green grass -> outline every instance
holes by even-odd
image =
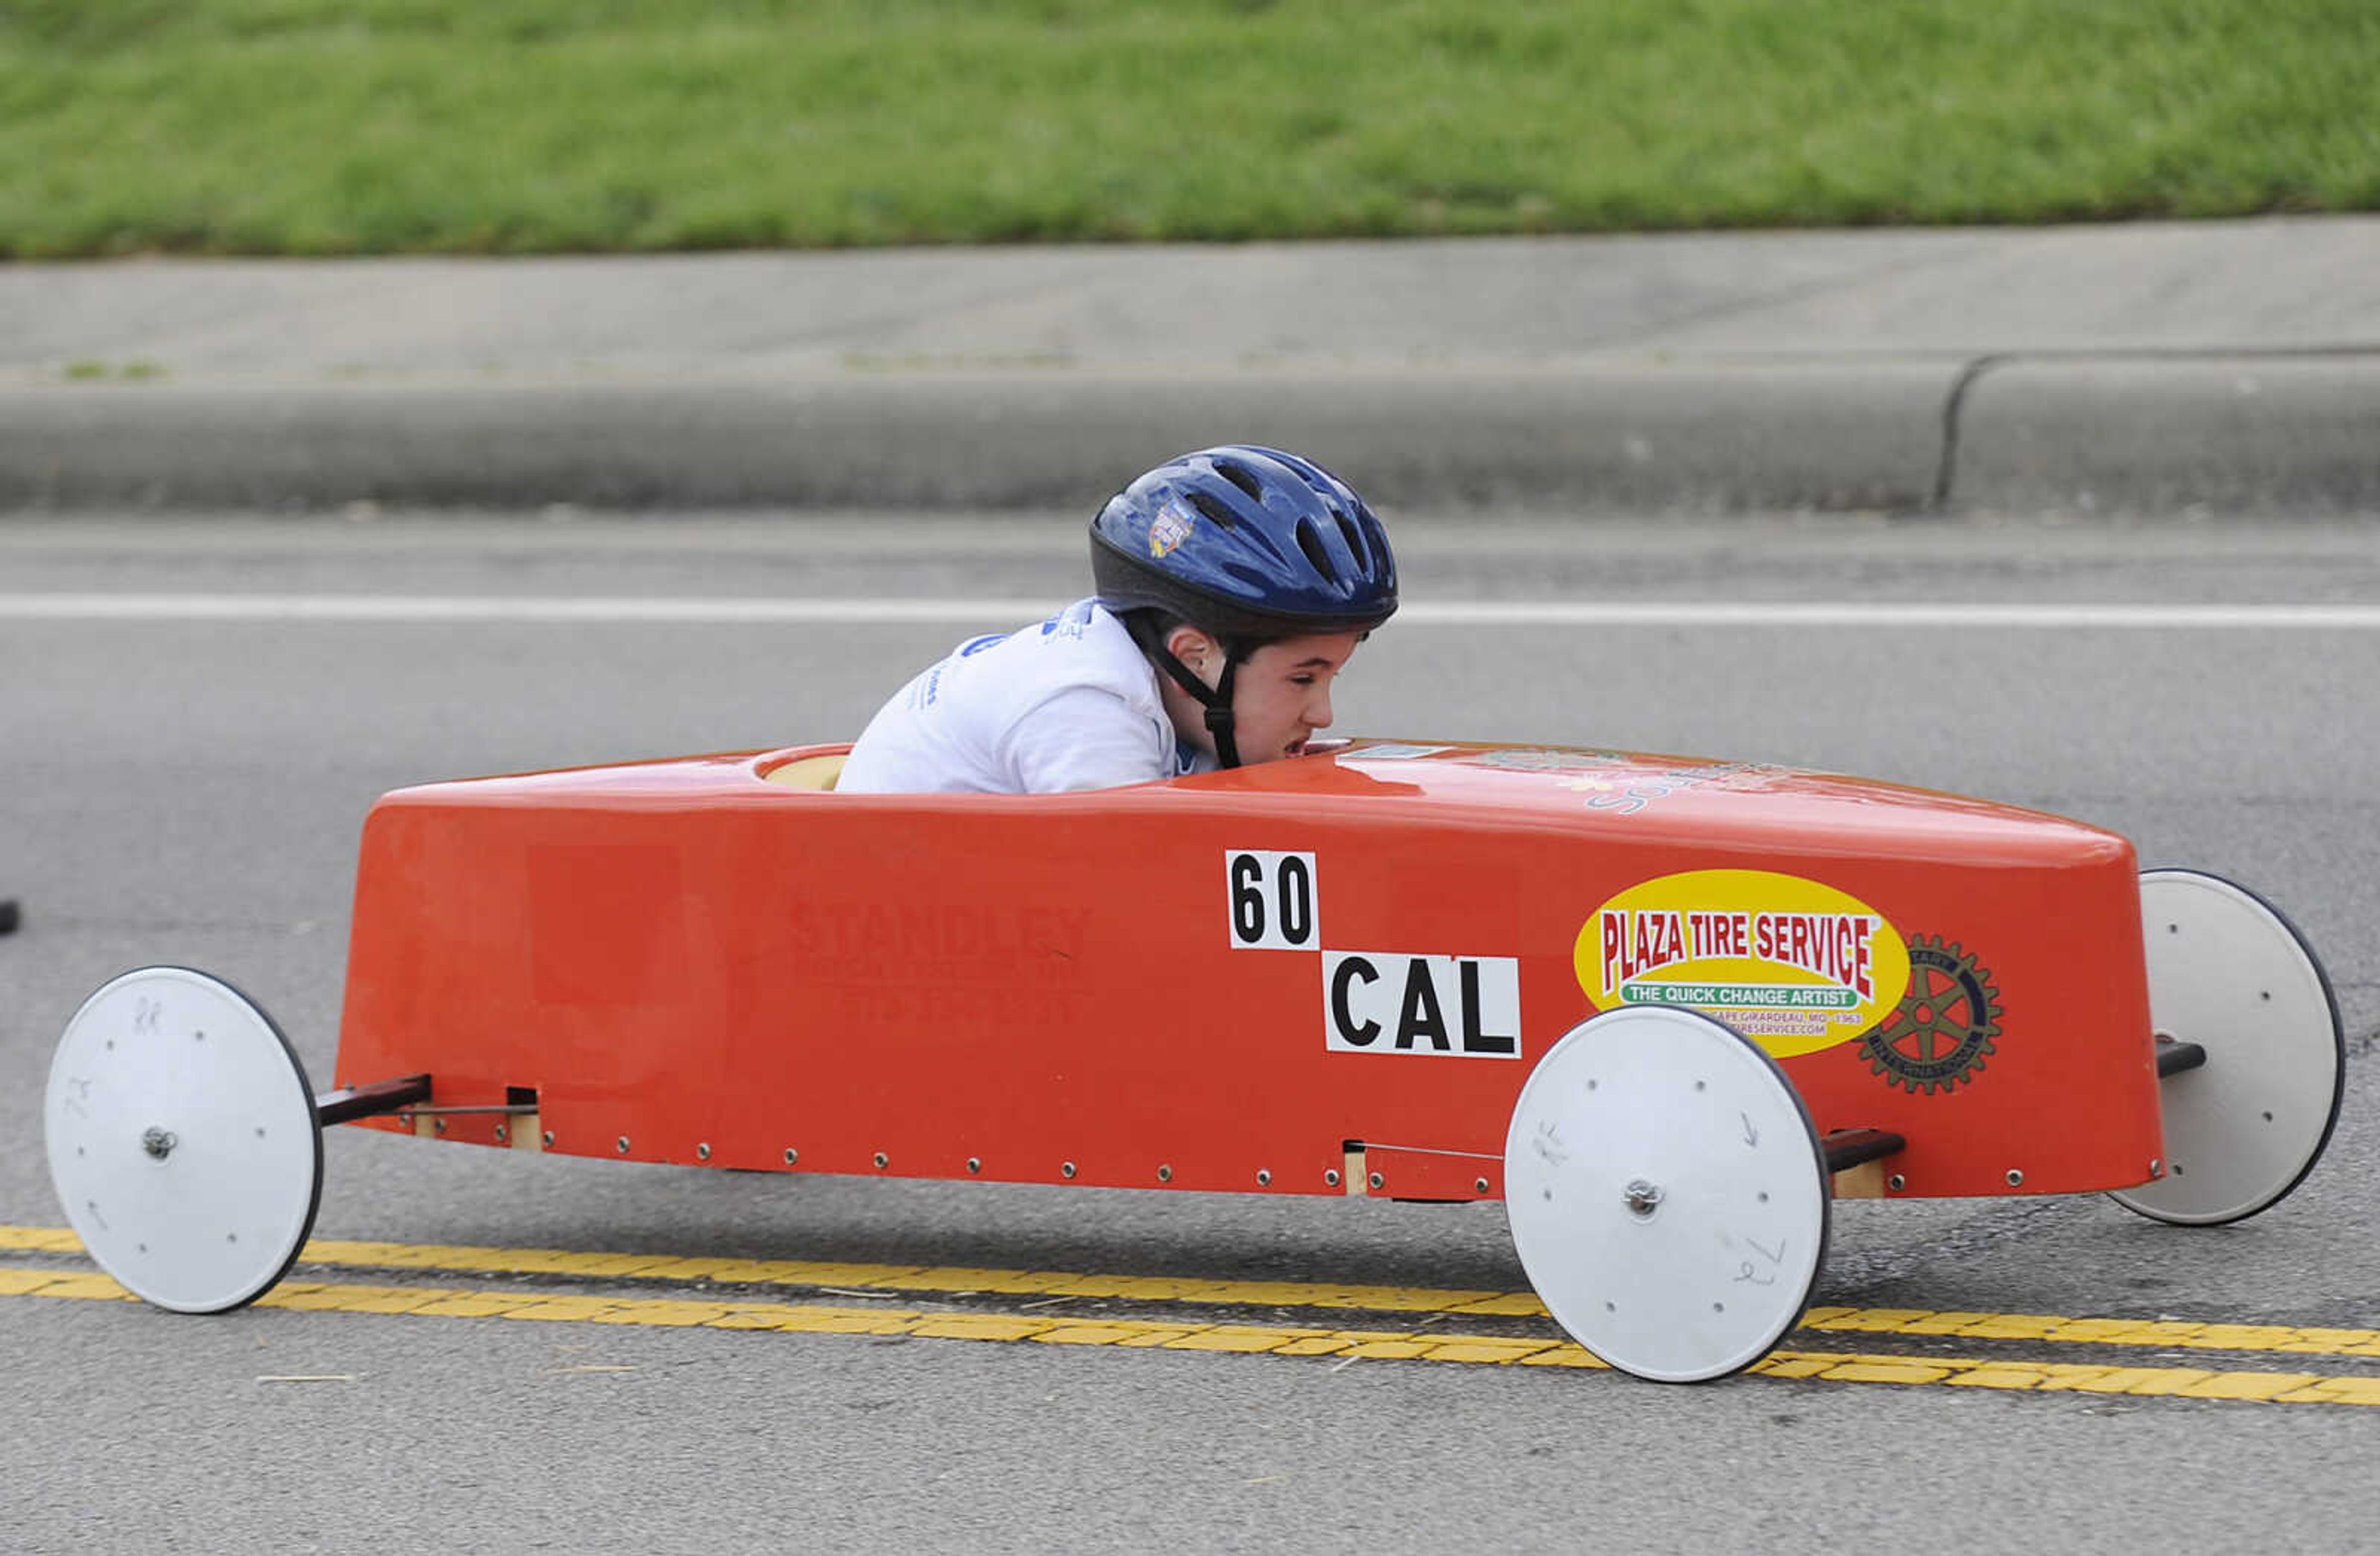
[[[1053,240],[1204,239],[1833,224],[2023,222],[2380,207],[2380,5],[2368,0],[0,0],[0,253],[23,258],[151,251],[294,253],[580,250]]]

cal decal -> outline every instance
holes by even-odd
[[[1779,1058],[1812,1052],[1855,1039],[1896,1008],[1909,984],[1910,958],[1903,938],[1883,916],[1850,894],[1817,881],[1775,872],[1723,869],[1672,874],[1639,883],[1608,900],[1583,924],[1574,947],[1574,968],[1586,997],[1601,1010],[1632,1004],[1680,1005],[1698,1009],[1724,1020]]]
[[[1327,950],[1322,957],[1327,1047],[1334,1052],[1512,1058],[1521,1057],[1518,959]]]

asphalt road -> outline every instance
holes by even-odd
[[[0,1450],[0,1550],[963,1548],[1835,1550],[1852,1546],[2345,1550],[2370,1541],[2380,1414],[2369,1409],[1748,1379],[1679,1390],[1591,1372],[853,1337],[262,1311],[201,1321],[125,1305],[0,1296],[0,1393],[18,1403]],[[2332,1151],[2294,1198],[2264,1218],[2212,1234],[2154,1226],[2099,1198],[1840,1206],[1822,1304],[2370,1328],[2380,1317],[2380,1152],[2369,1051],[2380,1027],[2380,630],[1961,623],[1958,608],[1996,602],[2380,604],[2380,525],[1792,519],[1582,525],[1523,517],[1400,523],[1409,601],[1866,602],[1943,606],[1945,620],[1896,626],[1393,624],[1361,652],[1341,690],[1340,732],[1625,747],[1824,766],[2055,809],[2128,833],[2144,859],[2232,874],[2283,904],[2327,961],[2349,1027],[2350,1090]],[[129,965],[179,961],[225,974],[270,1008],[320,1074],[334,1052],[357,826],[378,792],[430,778],[847,736],[891,688],[975,626],[28,618],[0,603],[0,894],[23,900],[24,928],[0,946],[0,1224],[60,1225],[40,1152],[40,1097],[54,1037],[85,992]],[[1499,1209],[766,1177],[490,1153],[334,1130],[318,1235],[339,1238],[1508,1289],[1524,1284]],[[0,522],[0,593],[1068,599],[1080,580],[1079,519],[407,518],[340,517]]]

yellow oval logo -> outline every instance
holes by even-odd
[[[1898,1003],[1907,990],[1910,969],[1906,942],[1884,917],[1844,892],[1814,881],[1766,870],[1714,869],[1672,874],[1642,882],[1609,898],[1583,926],[1574,946],[1574,968],[1585,993],[1599,1010],[1637,1003],[1687,1006],[1717,1016],[1780,1058],[1824,1050],[1858,1038]]]

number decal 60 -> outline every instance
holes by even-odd
[[[1319,948],[1316,857],[1311,853],[1226,849],[1227,896],[1230,942],[1234,948],[1308,950]]]

